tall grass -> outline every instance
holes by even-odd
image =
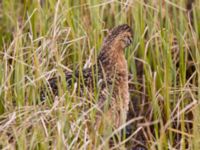
[[[108,130],[94,129],[96,110],[94,106],[86,109],[82,109],[88,97],[76,98],[74,92],[75,84],[67,93],[64,72],[68,70],[83,69],[83,67],[95,63],[103,38],[106,34],[108,29],[123,23],[128,23],[134,30],[134,40],[132,46],[127,49],[125,54],[128,62],[129,72],[133,77],[129,83],[135,87],[130,89],[131,99],[130,112],[129,123],[132,130],[131,136],[122,138],[120,142],[116,142],[116,147],[123,149],[127,140],[129,148],[134,148],[137,142],[149,149],[200,149],[200,108],[199,104],[200,94],[200,20],[200,2],[196,0],[190,13],[186,8],[186,0],[152,0],[144,1],[136,0],[130,1],[120,0],[103,1],[93,0],[82,0],[78,1],[66,0],[43,0],[37,1],[23,0],[19,1],[5,0],[0,2],[0,126],[0,148],[7,149],[108,149],[109,139],[116,133],[120,134],[120,129],[113,131],[111,126]],[[41,104],[40,97],[41,87],[46,86],[46,81],[52,76],[61,76],[61,81],[58,85],[59,89],[59,97],[53,100],[50,95],[45,102]],[[87,121],[91,126],[87,128]],[[142,64],[140,68],[137,63]]]

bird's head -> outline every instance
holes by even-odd
[[[130,26],[126,25],[128,24],[122,24],[124,25],[120,25],[116,27],[115,27],[112,29],[104,40],[104,45],[111,45],[119,47],[117,46],[119,46],[124,49],[125,48],[129,46],[132,42],[133,36],[133,31]]]

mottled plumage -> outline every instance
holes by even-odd
[[[124,24],[116,27],[111,30],[108,34],[106,38],[104,39],[102,47],[98,56],[97,63],[90,68],[84,69],[82,72],[76,71],[72,73],[68,72],[66,74],[66,79],[68,87],[72,84],[72,78],[76,82],[85,90],[85,87],[91,93],[93,93],[95,88],[98,88],[99,94],[97,105],[104,111],[103,107],[105,102],[109,96],[111,97],[109,101],[108,108],[105,113],[108,117],[111,122],[117,129],[121,124],[125,122],[128,109],[129,100],[128,85],[128,72],[127,63],[124,54],[124,49],[130,45],[132,41],[133,34],[132,30],[128,25]],[[57,78],[53,78],[48,81],[50,87],[55,95],[58,95]],[[44,93],[42,93],[42,99],[46,99]],[[79,75],[82,74],[82,77]]]

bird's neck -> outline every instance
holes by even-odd
[[[112,77],[114,73],[115,74],[118,76],[123,76],[127,74],[127,63],[125,58],[124,53],[122,48],[118,46],[119,47],[108,47],[102,48],[102,49],[98,57],[98,66],[102,68],[105,73],[110,76],[111,75]]]

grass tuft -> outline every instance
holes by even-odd
[[[168,149],[200,149],[200,134],[199,130],[200,122],[200,107],[199,103],[200,93],[200,1],[178,0],[151,0],[141,1],[137,0],[129,1],[121,0],[99,1],[83,0],[79,1],[49,0],[30,1],[26,0],[17,1],[9,0],[0,1],[0,149],[109,149],[109,138],[114,138],[114,148],[125,149],[125,145],[130,148],[134,148],[138,145],[151,149],[163,150]],[[109,129],[105,130],[106,120],[106,115],[104,115],[105,120],[102,128],[94,129],[96,110],[95,105],[87,100],[87,96],[77,97],[74,88],[81,88],[75,83],[67,93],[64,72],[80,69],[95,63],[103,38],[107,33],[108,29],[123,23],[128,23],[134,30],[134,42],[125,52],[129,68],[130,78],[129,84],[131,99],[129,118],[125,125],[113,132],[111,124]],[[49,78],[60,76],[62,81],[58,83],[59,91],[59,96],[53,99],[49,90],[46,102],[41,103],[40,97],[41,87],[45,87]],[[129,137],[122,136],[121,131],[126,125],[132,130]],[[98,98],[98,89],[97,90],[95,102]],[[86,107],[90,103],[90,108]]]

